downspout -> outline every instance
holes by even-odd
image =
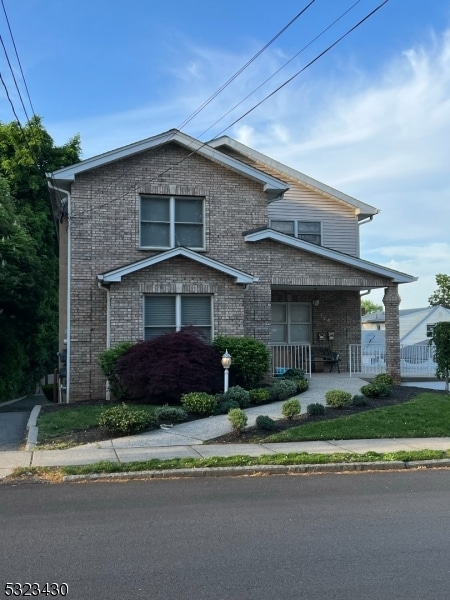
[[[98,281],[98,285],[99,289],[105,291],[107,295],[106,298],[106,349],[108,350],[111,346],[111,327],[110,322],[111,304],[110,291],[109,286],[103,285],[101,281]],[[106,381],[105,400],[109,402],[111,400],[110,383],[108,379]]]
[[[67,356],[66,367],[67,371],[66,382],[66,403],[70,403],[70,386],[71,364],[71,230],[70,225],[71,203],[71,197],[70,192],[56,186],[49,181],[47,182],[48,186],[52,189],[66,196],[67,200],[66,204],[67,212],[67,286],[66,323],[66,340]]]

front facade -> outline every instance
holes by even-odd
[[[174,130],[60,170],[48,176],[60,227],[60,350],[67,350],[67,378],[64,397],[69,401],[105,397],[105,381],[97,364],[100,352],[120,342],[148,339],[186,325],[197,325],[210,340],[217,334],[255,337],[287,357],[290,350],[325,343],[341,354],[341,368],[345,370],[348,345],[360,342],[360,292],[384,287],[389,367],[394,377],[399,378],[398,284],[414,281],[413,277],[359,259],[359,224],[371,220],[378,210],[311,179],[226,137],[203,144]]]

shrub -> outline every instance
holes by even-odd
[[[393,386],[393,380],[392,376],[386,373],[379,373],[374,377],[373,382],[373,383],[378,384],[385,384],[389,386]]]
[[[228,419],[232,425],[233,429],[239,432],[245,427],[248,421],[248,418],[246,414],[242,409],[238,408],[234,408],[229,411],[228,415]]]
[[[308,405],[307,406],[307,414],[312,416],[321,415],[325,414],[325,406],[319,403],[312,403]]]
[[[236,408],[240,408],[239,403],[233,400],[227,401],[222,400],[221,402],[217,404],[215,411],[214,410],[215,414],[226,414],[232,409]]]
[[[342,390],[334,389],[335,390],[330,390],[325,393],[326,404],[335,408],[341,408],[346,405],[350,403],[352,397],[351,393]]]
[[[190,392],[181,396],[181,403],[188,412],[196,414],[211,415],[216,407],[217,401],[215,397],[205,392]]]
[[[283,416],[290,420],[296,415],[300,414],[301,408],[300,402],[296,398],[292,398],[283,403],[282,408],[282,412]]]
[[[155,417],[161,422],[165,422],[174,423],[181,422],[186,420],[188,416],[186,411],[182,408],[178,407],[172,407],[166,404],[166,405],[160,407],[155,410]]]
[[[308,390],[309,385],[309,381],[305,378],[303,379],[293,379],[294,382],[297,388],[297,393],[302,393],[307,390]]]
[[[301,379],[305,379],[305,375],[303,370],[299,369],[288,369],[283,373],[283,378],[288,379],[292,379],[296,380]]]
[[[122,384],[121,384],[117,370],[119,359],[134,345],[130,342],[126,341],[104,351],[100,354],[99,361],[100,367],[103,373],[109,382],[109,388],[115,399],[120,400],[126,397],[126,392]]]
[[[227,349],[232,358],[230,372],[230,380],[233,385],[240,385],[244,387],[248,387],[261,381],[269,370],[269,364],[270,354],[268,348],[261,342],[253,338],[247,337],[238,337],[219,335],[214,338],[213,344],[221,356]]]
[[[390,396],[391,392],[391,386],[381,383],[371,383],[361,387],[361,393],[365,396],[371,398],[384,398]]]
[[[107,409],[100,414],[99,419],[99,425],[105,427],[111,435],[128,435],[142,431],[156,425],[156,418],[145,411],[132,408],[124,403],[120,405],[116,406]]]
[[[269,390],[270,396],[271,401],[281,401],[296,395],[297,391],[297,385],[292,381],[287,379],[283,379],[272,384]]]
[[[249,391],[248,391],[243,388],[239,386],[234,386],[229,388],[227,392],[222,395],[223,401],[233,401],[237,402],[240,408],[247,408],[250,403],[250,395]]]
[[[250,399],[251,404],[262,404],[268,402],[270,399],[270,394],[269,389],[265,388],[254,388],[249,391]]]
[[[48,401],[53,402],[54,386],[53,384],[42,384],[41,387],[42,391]]]
[[[353,406],[360,407],[367,406],[368,402],[367,398],[363,395],[354,395],[352,399],[351,403]]]
[[[266,431],[272,431],[275,429],[276,425],[274,420],[270,417],[266,415],[259,415],[256,419],[256,426],[260,429]]]
[[[153,339],[136,344],[125,353],[119,360],[117,369],[121,382],[126,388],[130,398],[143,399],[149,403],[157,404],[178,402],[182,394],[199,391],[214,394],[222,389],[223,377],[223,369],[220,362],[220,355],[214,347],[203,339],[200,331],[193,327],[189,327],[173,333],[164,334]]]

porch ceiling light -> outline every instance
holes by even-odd
[[[313,299],[312,303],[314,307],[318,307],[319,305],[319,299],[317,296]]]

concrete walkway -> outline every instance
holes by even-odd
[[[206,444],[202,443],[230,432],[232,428],[225,414],[147,432],[137,435],[111,439],[107,441],[79,446],[65,450],[34,450],[32,442],[25,451],[0,451],[0,478],[9,475],[15,467],[44,467],[92,464],[101,461],[108,461],[114,463],[125,463],[135,461],[141,461],[157,458],[161,460],[186,457],[199,458],[240,455],[255,456],[298,452],[332,454],[338,452],[362,453],[372,451],[383,453],[404,450],[434,449],[441,450],[450,449],[450,438],[416,438],[394,439],[342,440],[307,442],[248,444]],[[307,405],[311,403],[325,403],[325,392],[331,389],[342,389],[357,395],[366,381],[343,374],[326,373],[311,378],[309,389],[298,397],[302,406],[302,412],[306,412]],[[283,401],[247,409],[248,426],[254,425],[257,416],[262,414],[278,419],[282,417],[281,408]],[[35,419],[39,409],[35,409],[34,414]],[[34,423],[29,423],[32,432]]]

